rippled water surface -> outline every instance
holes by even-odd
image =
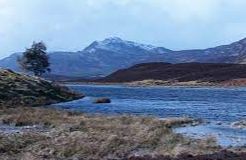
[[[89,113],[121,114],[123,113],[147,115],[152,115],[160,117],[181,116],[188,116],[206,119],[208,120],[225,121],[229,122],[238,120],[246,116],[246,88],[197,88],[175,87],[151,87],[147,88],[139,87],[112,86],[88,85],[70,85],[69,87],[78,92],[84,93],[87,97],[83,99],[59,105],[61,107],[74,109]],[[112,100],[112,104],[92,104],[93,100],[98,97],[107,97]]]
[[[195,118],[201,118],[214,125],[203,127],[204,133],[208,132],[212,134],[212,132],[228,134],[229,137],[239,134],[240,138],[245,138],[245,145],[246,143],[246,131],[232,129],[228,127],[231,122],[237,121],[242,119],[246,119],[246,88],[207,88],[203,87],[199,88],[183,87],[134,87],[102,85],[69,85],[70,88],[78,92],[84,93],[87,97],[83,99],[67,103],[63,103],[56,106],[61,108],[89,113],[111,114],[124,114],[145,115],[149,115],[157,117],[172,117],[187,116]],[[92,102],[99,97],[107,97],[112,100],[112,104],[93,104]],[[199,131],[193,134],[199,134],[201,131],[201,126],[199,129],[191,128],[192,132]],[[181,132],[189,133],[188,127],[187,129],[177,131],[183,133]],[[215,124],[219,124],[217,128]],[[227,144],[230,145],[229,141]]]

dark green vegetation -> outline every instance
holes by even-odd
[[[42,42],[37,42],[39,43],[34,42],[31,47],[32,48],[26,49],[21,58],[18,59],[18,61],[22,68],[23,69],[27,71],[33,72],[35,76],[40,76],[46,72],[50,72],[50,70],[49,66],[50,66],[49,62],[49,58],[46,52],[47,49],[44,43]]]
[[[51,83],[40,78],[27,76],[28,75],[23,75],[13,72],[9,70],[5,70],[1,69],[0,72],[0,106],[20,106],[18,105],[35,106],[49,104],[54,103],[68,101],[75,99],[77,99],[83,97],[82,95],[77,94],[70,91],[65,87],[62,87],[56,84]]]

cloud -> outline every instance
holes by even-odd
[[[149,0],[0,0],[0,57],[6,56],[12,52],[22,50],[29,45],[35,40],[43,40],[47,43],[50,50],[81,50],[92,41],[103,39],[109,36],[116,36],[145,43],[151,43],[173,49],[203,48],[230,42],[241,38],[245,36],[246,21],[245,19],[246,13],[245,9],[246,5],[246,0]]]

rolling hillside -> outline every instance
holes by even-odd
[[[126,82],[130,82],[148,80],[159,80],[173,82],[186,82],[190,81],[209,82],[222,82],[237,79],[241,79],[246,78],[246,65],[240,64],[224,64],[202,63],[183,63],[179,64],[161,63],[146,63],[144,64],[139,64],[134,66],[127,69],[120,70],[102,79],[98,80],[98,82],[113,82],[117,83]]]

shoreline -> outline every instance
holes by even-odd
[[[134,84],[134,82],[132,83],[117,83],[93,82],[58,82],[58,83],[66,85],[108,85],[108,86],[112,85],[116,85],[130,87],[182,87],[199,88],[235,88],[246,87],[246,84],[240,85],[226,85],[214,83],[215,84],[192,84],[194,85],[188,84],[176,84],[178,83],[170,84]]]

